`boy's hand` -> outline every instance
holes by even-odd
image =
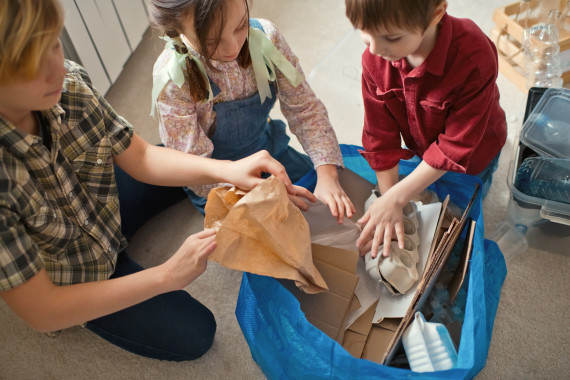
[[[400,248],[404,247],[403,209],[390,196],[390,192],[387,192],[374,202],[363,216],[357,222],[363,226],[363,230],[356,244],[362,256],[371,249],[371,254],[374,259],[377,255],[379,244],[383,244],[383,256],[389,256],[390,244],[391,240],[395,237]],[[396,236],[392,236],[394,231]]]
[[[335,165],[322,165],[317,168],[317,173],[318,177],[315,192],[316,197],[328,205],[332,215],[337,219],[338,224],[342,224],[344,219],[345,214],[350,219],[356,211],[352,201],[350,200],[340,184],[338,177],[338,172]]]

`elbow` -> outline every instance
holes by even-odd
[[[29,326],[35,331],[41,333],[47,333],[47,334],[55,332],[61,330],[65,327],[60,324],[55,318],[49,316],[43,315],[38,315],[38,316],[31,318],[24,319],[24,321]]]

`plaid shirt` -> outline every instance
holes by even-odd
[[[121,233],[118,196],[114,175],[113,156],[122,152],[129,146],[133,131],[129,123],[117,114],[93,86],[85,70],[77,64],[66,61],[67,72],[60,104],[41,113],[51,137],[51,149],[45,148],[41,137],[24,133],[0,116],[0,291],[17,287],[45,268],[54,284],[63,285],[107,279],[113,273],[118,253],[126,247],[126,241]]]

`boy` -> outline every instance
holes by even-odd
[[[498,74],[497,52],[495,46],[471,20],[455,18],[446,14],[447,0],[346,0],[346,13],[355,28],[361,29],[362,38],[368,47],[362,55],[362,87],[365,111],[363,138],[364,156],[376,173],[381,197],[377,199],[359,221],[365,227],[357,243],[362,254],[371,249],[374,258],[382,239],[384,243],[383,255],[388,257],[390,241],[394,230],[400,247],[403,246],[402,208],[416,195],[449,171],[478,175],[483,180],[483,196],[487,193],[507,132],[505,114],[499,104],[499,92],[495,81]],[[402,181],[398,181],[398,164],[400,159],[411,159],[415,154],[423,159],[416,169]],[[406,147],[401,147],[401,137]]]

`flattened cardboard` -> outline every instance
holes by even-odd
[[[358,299],[358,297],[354,296],[352,299],[351,306],[350,304],[349,310],[349,314],[358,309],[362,306],[361,305]]]
[[[376,303],[374,303],[351,325],[348,328],[345,332],[342,346],[353,356],[359,358],[361,357],[372,326],[372,321],[376,307]]]
[[[344,329],[349,310],[353,305],[354,293],[358,280],[356,273],[356,267],[359,257],[357,252],[316,244],[312,244],[313,263],[327,284],[328,291],[315,294],[303,293],[289,281],[280,281],[299,300],[301,309],[305,314],[307,320],[337,342],[342,343],[344,336]]]
[[[447,195],[444,201],[443,201],[439,219],[438,221],[434,238],[433,238],[429,253],[428,260],[424,269],[424,272],[430,266],[432,257],[437,245],[440,241],[444,233],[447,229],[443,225],[450,197]],[[424,274],[422,272],[422,277]]]
[[[468,221],[474,201],[480,189],[479,184],[476,184],[475,190],[470,200],[463,213],[460,222],[452,223],[449,230],[444,233],[434,252],[432,261],[429,265],[433,265],[432,269],[428,268],[424,272],[423,277],[415,295],[415,299],[410,306],[397,331],[393,336],[383,357],[381,364],[389,365],[391,360],[394,356],[401,345],[401,338],[403,333],[411,322],[416,311],[421,309],[434,286],[443,266],[448,258],[461,233]]]
[[[384,357],[384,353],[388,350],[391,342],[392,337],[394,336],[395,332],[389,329],[384,328],[380,326],[374,325],[371,330],[369,335],[365,346],[363,351],[362,358],[378,363],[382,363]]]
[[[468,226],[468,229],[464,247],[460,257],[460,261],[457,269],[448,286],[448,290],[450,297],[450,302],[453,304],[458,293],[463,283],[468,270],[469,262],[473,248],[473,241],[475,233],[476,221],[471,220]]]
[[[371,323],[376,304],[374,304],[344,332],[340,321],[346,321],[348,310],[354,307],[354,292],[358,278],[355,274],[359,254],[355,252],[313,244],[313,261],[329,287],[329,291],[314,295],[302,293],[293,286],[292,292],[297,293],[301,304],[301,308],[306,314],[307,320],[338,342],[342,342],[343,347],[355,357],[359,357],[389,366],[391,360],[401,345],[401,335],[411,321],[415,311],[420,309],[431,291],[453,247],[457,242],[462,230],[466,226],[473,202],[479,190],[478,185],[460,220],[443,221],[449,200],[448,196],[443,203],[436,231],[421,282],[414,296],[414,300],[410,306],[404,318],[386,319],[376,326]],[[348,292],[340,289],[344,281],[353,284]],[[326,302],[336,302],[333,307],[326,306]],[[331,297],[331,299],[316,300],[320,297]]]

